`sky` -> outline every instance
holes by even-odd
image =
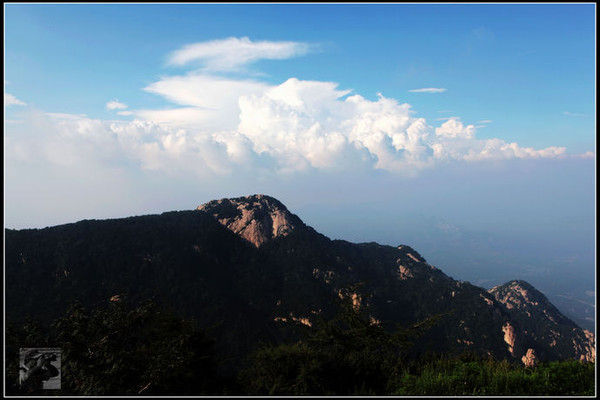
[[[37,228],[89,219],[114,218],[189,209],[213,199],[264,193],[278,198],[312,227],[332,238],[393,244],[416,242],[431,219],[476,235],[507,236],[525,252],[584,259],[581,276],[593,277],[595,260],[596,82],[596,8],[594,3],[492,4],[4,4],[4,215],[6,228]]]

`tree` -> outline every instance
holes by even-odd
[[[350,296],[343,296],[338,303],[339,312],[332,320],[319,320],[302,340],[294,344],[266,345],[249,357],[248,365],[240,374],[241,386],[250,394],[289,395],[370,395],[385,394],[390,377],[396,370],[403,354],[411,345],[411,339],[429,328],[438,318],[437,316],[409,327],[397,327],[391,334],[380,324],[371,319],[366,308],[357,308]],[[353,286],[341,292],[355,293],[360,286]]]
[[[58,343],[62,350],[62,394],[81,395],[169,395],[210,394],[215,391],[216,361],[214,353],[214,341],[191,321],[183,320],[172,313],[159,310],[151,301],[131,309],[124,300],[114,298],[106,306],[98,308],[89,313],[79,304],[71,305],[65,316],[54,322]]]
[[[41,390],[39,386],[31,384],[20,387],[19,382],[20,350],[22,348],[54,347],[48,334],[47,329],[40,321],[29,318],[26,318],[22,324],[8,323],[5,330],[5,360],[6,364],[5,373],[6,393],[10,395],[20,394],[30,396],[43,394],[48,395],[55,394],[55,391],[45,390]]]

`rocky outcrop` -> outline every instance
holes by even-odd
[[[538,297],[540,293],[524,281],[512,281],[508,283],[491,288],[489,292],[495,296],[497,300],[503,304],[507,309],[524,309],[539,305]],[[536,292],[534,293],[530,290],[532,289]]]
[[[593,333],[583,330],[572,321],[566,317],[547,299],[545,295],[523,280],[514,280],[502,285],[497,286],[489,290],[490,294],[494,296],[497,301],[504,306],[514,326],[512,330],[521,332],[522,344],[529,343],[535,350],[536,357],[541,356],[546,359],[549,354],[554,354],[562,358],[569,358],[595,362],[595,342]],[[505,332],[505,338],[512,337],[507,327]],[[523,359],[530,360],[525,353]]]
[[[579,345],[580,361],[595,362],[595,352],[596,354],[595,345],[595,334],[588,330],[584,330],[585,339],[582,344]]]
[[[306,326],[311,327],[312,325],[311,321],[306,317],[295,317],[291,312],[289,317],[276,317],[275,316],[274,321],[285,322],[292,322],[299,323]]]
[[[401,280],[405,280],[413,277],[413,275],[410,269],[402,265],[399,265],[398,268],[398,278]]]
[[[298,217],[290,213],[284,205],[274,198],[260,194],[236,198],[215,200],[199,206],[197,210],[206,212],[214,216],[222,225],[251,243],[257,248],[271,239],[281,236],[285,236],[303,224]]]
[[[526,353],[521,359],[523,363],[526,367],[534,367],[537,363],[538,361],[535,352],[532,348],[529,348]]]
[[[504,340],[508,346],[508,350],[514,357],[515,353],[515,349],[516,337],[514,326],[509,322],[508,322],[502,326],[502,330],[504,334]]]

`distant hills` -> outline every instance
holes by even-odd
[[[327,238],[305,224],[276,199],[262,194],[211,201],[193,210],[108,220],[89,220],[41,229],[5,230],[5,298],[6,320],[17,322],[29,316],[48,322],[60,315],[74,299],[89,307],[105,303],[117,294],[135,302],[151,298],[187,317],[192,317],[219,336],[219,351],[235,360],[242,359],[261,342],[279,343],[293,338],[298,327],[312,324],[318,318],[329,318],[335,311],[334,302],[342,297],[350,298],[354,306],[368,312],[373,323],[392,328],[397,324],[411,324],[436,315],[440,318],[415,344],[415,351],[457,353],[467,351],[520,361],[525,364],[540,360],[595,360],[595,336],[560,313],[543,294],[525,281],[512,281],[489,290],[449,277],[408,245],[386,246],[375,243],[355,243]]]

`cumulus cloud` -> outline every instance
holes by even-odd
[[[123,109],[127,109],[128,107],[127,105],[118,101],[118,99],[114,99],[116,100],[112,100],[106,103],[106,106],[105,106],[107,110]]]
[[[307,53],[309,46],[298,42],[251,41],[247,38],[229,38],[185,46],[169,55],[169,63],[178,66],[200,61],[205,67],[203,71],[163,77],[145,87],[145,91],[162,97],[171,103],[170,108],[129,110],[127,105],[115,99],[106,103],[106,110],[117,110],[118,115],[134,117],[132,121],[102,121],[82,115],[51,113],[35,117],[41,125],[33,130],[45,134],[30,142],[18,135],[9,137],[6,143],[14,149],[13,155],[23,161],[42,160],[52,163],[72,166],[92,160],[100,164],[136,164],[143,171],[161,171],[171,174],[186,174],[218,176],[250,171],[265,176],[318,170],[335,172],[384,170],[392,173],[413,175],[426,168],[450,161],[477,161],[494,159],[563,157],[564,147],[528,148],[496,138],[481,140],[476,137],[478,126],[464,123],[457,117],[444,118],[433,127],[423,118],[415,117],[411,105],[379,94],[375,100],[369,100],[349,89],[341,89],[337,83],[293,78],[273,85],[257,79],[228,78],[217,76],[209,70],[231,70],[261,59],[283,59]],[[410,92],[444,92],[444,88],[421,88]]]
[[[439,127],[435,129],[436,136],[443,138],[458,138],[471,139],[474,137],[475,129],[474,125],[464,126],[462,122],[456,117],[451,117]]]
[[[168,58],[168,65],[180,66],[195,62],[199,63],[209,70],[233,70],[261,59],[285,59],[306,54],[310,50],[311,46],[305,43],[289,41],[252,41],[247,37],[238,38],[233,37],[225,39],[189,44],[171,53]]]
[[[26,103],[18,99],[13,95],[8,93],[4,93],[4,105],[5,107],[14,105],[18,105],[22,106],[26,105]]]
[[[446,91],[448,89],[444,88],[418,88],[420,89],[415,89],[409,90],[409,92],[418,93],[441,93]]]
[[[379,94],[375,100],[369,100],[346,89],[340,89],[335,82],[310,81],[291,78],[280,84],[271,85],[257,81],[225,79],[208,75],[188,75],[165,78],[148,86],[145,90],[163,96],[180,107],[166,110],[134,110],[134,121],[102,121],[79,115],[48,113],[46,122],[51,128],[37,129],[47,133],[30,148],[38,148],[37,153],[24,159],[46,158],[47,162],[72,165],[93,159],[100,163],[135,163],[144,171],[161,171],[171,174],[193,174],[203,176],[222,176],[242,171],[253,171],[261,175],[295,173],[316,170],[337,172],[382,170],[400,174],[413,175],[424,169],[452,160],[473,161],[519,158],[551,158],[564,156],[564,147],[528,148],[498,139],[476,139],[477,127],[453,116],[434,128],[423,118],[415,117],[410,105]],[[9,145],[19,147],[15,153],[23,156],[30,149],[13,137]]]

